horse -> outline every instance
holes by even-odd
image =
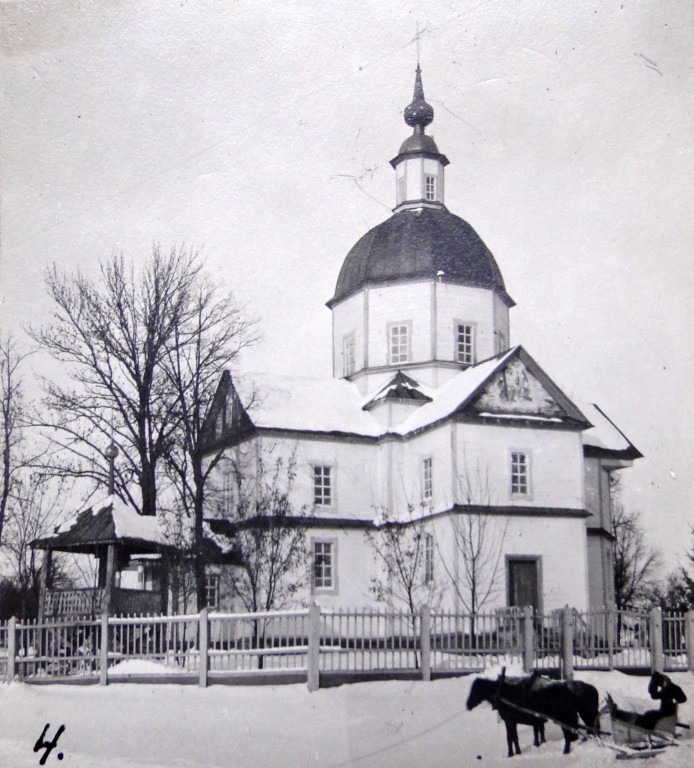
[[[570,743],[579,739],[576,732],[578,725],[578,706],[576,694],[571,691],[564,682],[544,680],[540,683],[531,676],[510,681],[505,679],[505,670],[496,681],[478,677],[473,682],[466,706],[469,711],[485,700],[498,712],[506,724],[507,736],[508,756],[512,758],[514,745],[516,754],[520,754],[516,727],[517,723],[536,725],[545,722],[543,715],[561,724],[565,742],[563,753],[570,754]]]
[[[562,682],[575,697],[577,710],[581,719],[586,726],[589,733],[595,734],[599,733],[599,719],[600,699],[598,691],[593,685],[579,680],[571,680]],[[536,689],[540,687],[554,684],[558,682],[542,676],[535,670],[529,678],[530,687]]]
[[[513,750],[515,746],[515,754],[521,754],[517,731],[517,724],[529,725],[533,726],[534,746],[538,747],[545,742],[544,726],[546,719],[527,714],[499,700],[501,678],[495,681],[483,678],[477,678],[473,682],[466,706],[469,711],[484,701],[489,702],[504,722],[506,730],[508,753],[509,758],[513,756]],[[524,678],[508,678],[504,675],[503,680],[506,693],[508,688],[519,688],[518,694],[524,696],[528,681]],[[512,700],[504,694],[503,699]]]

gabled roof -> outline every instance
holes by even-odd
[[[224,398],[231,397],[236,404],[252,402],[252,407],[233,420],[238,429],[225,435],[217,433],[214,441],[208,441],[209,450],[216,449],[232,439],[242,439],[253,430],[276,430],[362,438],[376,440],[389,436],[407,437],[449,418],[467,419],[492,423],[529,423],[566,429],[588,429],[591,424],[581,410],[568,398],[521,346],[462,370],[438,388],[427,387],[401,372],[366,397],[360,395],[357,386],[344,379],[267,375],[248,375],[238,383],[225,374],[208,421],[225,412]],[[398,426],[387,428],[370,413],[370,408],[382,398],[406,399],[413,404],[413,411]]]
[[[423,406],[401,423],[396,431],[402,434],[411,433],[431,425],[455,414],[498,421],[502,419],[559,425],[582,429],[591,425],[583,414],[520,345],[500,355],[461,371],[438,389],[431,403]],[[509,386],[505,386],[506,397],[496,396],[497,382],[505,382],[505,371],[513,371],[514,378],[523,377],[523,387],[517,386],[518,396],[510,397]]]
[[[373,396],[363,407],[366,411],[380,403],[386,401],[405,401],[414,405],[420,405],[426,402],[431,402],[433,398],[426,393],[430,388],[421,385],[413,379],[399,370],[396,375]]]
[[[206,420],[206,428],[209,434],[208,422],[224,411],[224,397],[232,396],[240,403],[250,403],[248,410],[244,409],[245,418],[240,419],[240,430],[270,429],[354,435],[376,438],[384,431],[379,422],[363,409],[364,399],[354,384],[344,379],[303,377],[283,375],[250,374],[232,383],[230,376],[223,391],[221,384],[211,410],[211,415]],[[207,442],[211,447],[212,441],[208,438]]]
[[[133,509],[110,496],[102,501],[78,513],[67,521],[56,527],[52,535],[35,540],[32,544],[35,548],[68,551],[93,552],[97,549],[108,544],[117,543],[132,551],[143,552],[158,552],[168,549],[176,549],[167,542],[160,520],[156,516],[141,516]]]
[[[586,456],[602,456],[606,458],[615,458],[629,461],[643,457],[639,451],[597,404],[588,404],[581,407],[588,415],[593,426],[583,434],[584,452]]]

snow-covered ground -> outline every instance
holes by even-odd
[[[145,768],[181,766],[188,768],[247,768],[369,767],[426,768],[480,765],[490,768],[513,765],[577,768],[624,765],[612,751],[590,742],[574,744],[570,756],[562,756],[563,741],[559,729],[550,724],[547,728],[548,743],[536,750],[532,745],[532,728],[519,727],[522,754],[507,762],[504,727],[486,704],[470,712],[464,709],[472,677],[430,682],[380,682],[356,684],[309,693],[304,685],[270,686],[213,686],[113,684],[107,687],[51,685],[32,686],[15,683],[0,685],[0,764],[5,768],[36,767],[43,752],[33,753],[33,746],[47,723],[51,724],[45,736],[50,740],[61,723],[66,728],[44,764],[69,768]],[[595,684],[603,697],[608,690],[618,703],[628,704],[630,699],[647,700],[647,679],[618,673],[586,672],[576,676]],[[677,746],[666,749],[647,764],[654,766],[694,767],[694,734],[687,733]],[[679,720],[694,724],[694,676],[680,672],[671,677],[684,688],[689,700],[680,709]]]

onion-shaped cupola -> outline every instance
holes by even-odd
[[[390,161],[396,173],[396,210],[405,207],[442,207],[444,203],[444,168],[449,162],[445,155],[441,154],[433,138],[425,133],[425,128],[432,123],[434,116],[433,107],[425,100],[420,67],[418,63],[416,70],[413,100],[404,110],[404,122],[413,129],[413,133],[401,145],[398,155]]]

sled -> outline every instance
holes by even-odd
[[[615,752],[617,759],[646,759],[655,757],[668,747],[679,745],[676,739],[676,727],[689,728],[688,724],[678,723],[676,714],[658,719],[655,728],[649,729],[613,717],[614,704],[608,694],[608,704],[600,711],[600,720],[608,716],[608,728],[599,727],[599,733],[593,733],[581,723],[576,729],[544,714],[503,699],[498,699],[508,706],[526,714],[549,721],[560,727],[571,731],[584,740],[592,741],[600,746]],[[635,717],[639,713],[627,713]],[[610,740],[604,738],[612,736]]]
[[[668,747],[678,746],[676,730],[677,726],[689,728],[686,724],[678,723],[676,713],[658,718],[654,721],[652,729],[634,721],[640,718],[640,713],[623,710],[618,710],[609,694],[606,706],[600,714],[608,717],[609,725],[607,729],[601,729],[604,735],[611,735],[618,759],[641,759],[655,757]],[[604,746],[608,744],[603,741]]]

